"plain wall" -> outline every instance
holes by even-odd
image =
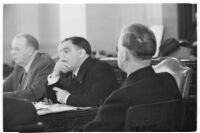
[[[87,26],[87,36],[93,47],[93,50],[104,50],[108,52],[115,53],[117,43],[121,28],[126,25],[132,24],[135,23],[140,23],[148,26],[157,25],[163,25],[164,27],[164,31],[166,31],[163,38],[167,38],[171,36],[175,38],[177,38],[178,34],[177,27],[177,13],[173,13],[177,9],[176,4],[88,4],[87,6],[86,4]]]
[[[3,62],[9,62],[11,59],[10,53],[11,47],[12,39],[16,34],[20,33],[24,33],[26,32],[31,34],[38,38],[38,7],[36,4],[28,5],[18,5],[18,6],[10,4],[11,5],[6,6],[5,4],[3,7],[3,47]],[[28,15],[27,13],[28,11]]]
[[[91,45],[93,50],[103,50],[111,52],[113,52],[116,48],[115,49],[118,40],[116,39],[118,38],[121,27],[121,21],[120,6],[117,4],[88,4],[87,6],[86,4],[87,26],[87,37]]]
[[[40,51],[48,53],[52,55],[53,53],[57,52],[57,50],[56,46],[59,42],[60,40],[59,29],[59,18],[58,5],[44,4],[39,4],[41,5],[35,4],[14,4],[12,5],[4,5],[3,18],[3,62],[7,62],[8,63],[12,61],[10,54],[12,39],[16,34],[21,33],[28,33],[32,35],[37,38],[40,44]]]
[[[178,39],[178,17],[177,4],[164,4],[162,5],[162,9],[163,15],[162,13],[163,20],[163,24],[165,28],[163,39],[164,40],[165,40],[172,37],[176,39]]]
[[[135,23],[141,23],[147,25],[147,26],[163,24],[165,28],[164,39],[171,37],[178,38],[177,13],[177,4],[79,4],[75,5],[43,4],[5,4],[3,7],[3,62],[9,63],[11,60],[10,52],[11,46],[11,41],[15,34],[23,32],[27,32],[35,36],[39,40],[40,44],[40,50],[48,53],[52,56],[57,54],[57,46],[65,36],[74,34],[81,35],[87,38],[91,44],[93,50],[104,50],[109,53],[116,53],[116,47],[121,28],[125,25]]]
[[[14,36],[15,35],[17,30],[17,26],[16,23],[12,23],[17,21],[17,16],[16,7],[15,5],[11,5],[9,6],[3,6],[3,62],[9,62],[11,60],[10,51],[11,41]]]

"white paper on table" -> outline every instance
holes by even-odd
[[[38,115],[42,115],[50,113],[53,113],[67,111],[76,110],[79,108],[77,107],[71,106],[63,104],[54,104],[48,105],[42,102],[39,102],[35,104],[34,105],[37,111]]]
[[[64,104],[48,104],[50,105],[43,103],[45,102],[38,102],[34,104],[35,108],[36,108],[37,112],[38,115],[42,115],[52,113],[61,112],[75,110],[81,109],[82,110],[90,109],[93,107],[76,107]]]

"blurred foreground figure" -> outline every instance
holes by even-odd
[[[171,74],[167,73],[158,73],[160,74],[155,73],[153,69],[150,65],[151,59],[154,54],[156,50],[156,42],[155,37],[152,31],[145,26],[140,24],[134,24],[124,28],[121,33],[118,44],[118,65],[120,69],[127,73],[127,78],[119,89],[110,94],[102,106],[101,105],[94,120],[85,125],[82,131],[123,131],[125,123],[126,113],[127,109],[131,106],[136,105],[152,103],[174,99],[181,99],[181,95],[175,80]]]
[[[4,131],[11,131],[15,130],[15,128],[22,125],[26,125],[35,124],[37,123],[39,118],[38,117],[36,110],[31,102],[30,102],[26,100],[21,99],[11,98],[4,97],[3,100],[3,123]]]

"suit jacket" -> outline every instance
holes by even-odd
[[[38,121],[39,119],[36,110],[31,102],[26,101],[22,99],[18,99],[14,98],[4,97],[3,100],[3,123],[4,131],[13,131],[17,126],[29,124],[36,124]]]
[[[45,85],[47,81],[47,77],[52,71],[54,67],[54,62],[47,54],[41,53],[37,53],[34,60],[33,61],[27,74],[24,85],[22,86],[20,85],[20,81],[22,78],[24,72],[24,68],[23,68],[20,66],[15,66],[13,71],[5,80],[3,84],[3,88],[4,96],[9,97],[16,97],[25,99],[29,99],[31,101],[38,101],[42,99],[46,91],[46,87]]]
[[[74,106],[97,106],[103,103],[104,99],[113,91],[118,87],[117,81],[114,74],[113,70],[110,65],[105,62],[97,60],[98,59],[93,59],[89,56],[83,63],[80,67],[76,78],[73,78],[71,72],[65,73],[67,74],[62,74],[58,82],[52,85],[48,85],[47,97],[54,101],[52,102],[57,102],[55,92],[51,89],[55,86],[68,91],[71,93],[67,100],[66,104]]]
[[[105,101],[105,103],[101,106],[100,107],[94,120],[88,123],[82,130],[85,131],[123,131],[124,126],[125,122],[126,112],[129,107],[134,105],[151,103],[168,100],[173,99],[181,99],[181,95],[175,80],[169,73],[164,73],[156,74],[153,69],[149,66],[141,69],[134,72],[130,75],[128,77],[119,89],[115,91],[110,95],[108,97]]]

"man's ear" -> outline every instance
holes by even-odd
[[[79,52],[79,57],[82,58],[86,55],[86,51],[84,49],[80,49]]]
[[[27,48],[29,55],[32,55],[34,52],[34,48],[30,47]]]

